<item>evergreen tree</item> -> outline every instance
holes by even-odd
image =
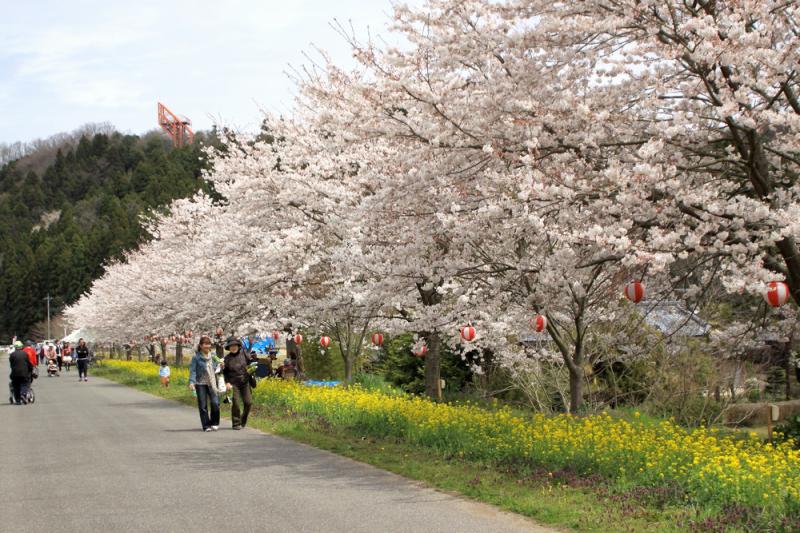
[[[49,293],[57,303],[64,305],[74,302],[103,271],[103,265],[114,259],[121,259],[125,251],[136,247],[145,236],[140,224],[140,215],[149,209],[157,209],[175,199],[189,196],[200,190],[212,192],[201,176],[205,159],[198,144],[176,149],[161,134],[149,134],[144,137],[114,133],[82,137],[72,149],[68,144],[60,148],[51,156],[52,162],[40,174],[26,170],[25,160],[13,161],[0,168],[0,209],[5,215],[0,222],[0,343],[13,335],[29,336],[33,323],[45,319],[43,298]],[[48,215],[49,226],[43,223],[42,215]]]

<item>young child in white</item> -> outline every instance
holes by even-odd
[[[159,370],[160,381],[164,387],[168,387],[170,380],[170,369],[167,364],[166,360],[161,362],[161,366]]]

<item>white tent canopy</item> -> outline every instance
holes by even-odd
[[[69,334],[62,339],[64,342],[77,343],[79,339],[83,338],[87,342],[94,342],[97,340],[96,336],[89,330],[85,328],[81,328],[74,331]]]

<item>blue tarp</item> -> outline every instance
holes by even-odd
[[[275,351],[275,343],[271,337],[261,338],[263,337],[257,337],[253,338],[253,345],[251,351],[250,343],[250,339],[246,337],[241,339],[244,348],[249,352],[254,352],[260,355],[266,355],[271,351]]]
[[[336,381],[325,381],[311,380],[307,380],[303,382],[307,385],[316,386],[321,386],[332,387],[340,384],[342,382]]]

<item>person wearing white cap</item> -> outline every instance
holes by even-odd
[[[14,345],[15,351],[10,355],[9,359],[11,370],[11,378],[14,402],[16,405],[27,404],[26,400],[28,391],[29,384],[32,380],[33,366],[27,354],[23,349],[23,343],[20,341],[15,341]]]

